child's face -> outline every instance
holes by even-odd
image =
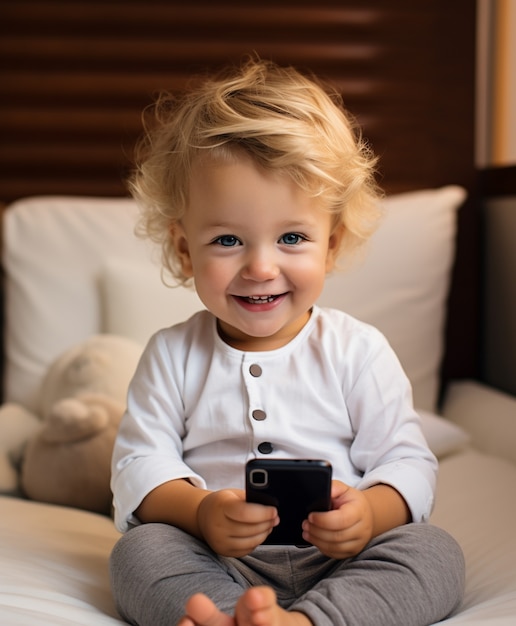
[[[340,234],[331,235],[331,215],[319,208],[317,202],[286,177],[275,177],[257,168],[249,158],[243,157],[240,161],[232,163],[204,161],[195,168],[190,191],[190,199],[184,218],[171,231],[186,276],[193,276],[198,295],[208,309],[218,318],[221,335],[231,346],[246,350],[271,350],[286,344],[299,332],[309,319],[310,309],[321,293],[327,271],[332,268]]]

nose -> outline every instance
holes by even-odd
[[[279,275],[280,271],[274,251],[263,248],[250,249],[247,254],[244,265],[241,271],[241,275],[244,279],[259,282],[269,281],[274,279]]]

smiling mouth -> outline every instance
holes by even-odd
[[[256,305],[274,302],[276,300],[286,294],[280,294],[276,295],[252,296],[236,296],[241,300],[250,304],[254,304]]]

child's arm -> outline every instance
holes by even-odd
[[[398,526],[403,525],[411,521],[411,516],[410,511],[404,499],[398,491],[389,485],[383,484],[379,484],[357,493],[365,496],[371,509],[373,520],[372,538],[373,538]]]
[[[411,517],[407,504],[398,491],[386,484],[378,484],[363,491],[352,488],[338,481],[333,481],[332,490],[332,511],[325,513],[312,513],[304,524],[305,539],[318,547],[324,554],[333,558],[348,558],[359,553],[371,539],[391,529],[409,522]]]
[[[153,490],[145,497],[135,513],[138,519],[143,523],[152,522],[166,523],[175,526],[204,541],[219,555],[239,557],[248,554],[264,541],[278,521],[277,510],[273,507],[246,503],[245,494],[242,490],[227,489],[213,492],[195,487],[188,480],[179,479],[164,483]]]

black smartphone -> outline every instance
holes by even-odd
[[[309,545],[302,537],[302,523],[311,511],[329,511],[331,504],[331,489],[332,467],[329,462],[322,460],[292,459],[253,459],[246,464],[246,501],[277,507],[280,520],[279,524],[273,530],[263,544],[304,546]]]

